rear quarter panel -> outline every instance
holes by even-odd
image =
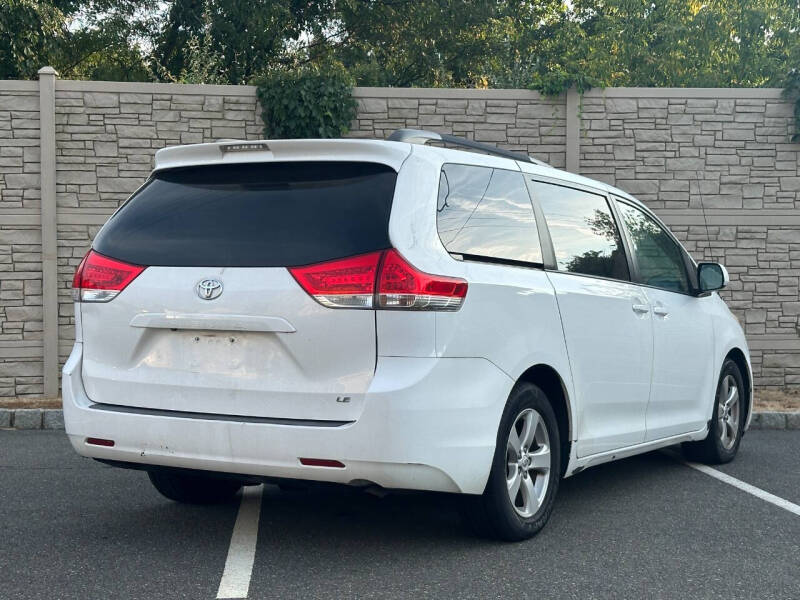
[[[379,355],[409,355],[457,358],[482,358],[490,361],[515,381],[530,367],[540,364],[551,366],[561,377],[571,401],[574,396],[568,358],[555,293],[543,269],[455,260],[445,249],[439,237],[436,224],[436,205],[441,167],[443,163],[454,162],[516,170],[515,162],[486,156],[459,153],[458,161],[438,155],[435,149],[415,148],[403,166],[398,177],[389,230],[392,244],[417,268],[430,273],[465,278],[469,285],[465,302],[459,311],[428,313],[393,313],[389,311],[377,311]],[[507,389],[496,400],[496,428],[507,399]]]

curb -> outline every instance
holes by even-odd
[[[63,413],[61,409],[10,409],[0,408],[0,429],[35,430],[64,430]],[[749,430],[800,430],[800,411],[790,412],[764,411],[766,412],[754,412]]]
[[[764,411],[766,412],[754,412],[750,427],[751,430],[800,430],[800,411],[792,412]]]
[[[60,409],[10,409],[0,408],[0,428],[8,428],[20,430],[64,430],[63,411]]]

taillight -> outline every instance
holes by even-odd
[[[107,302],[113,299],[139,275],[146,267],[127,263],[107,257],[90,250],[80,264],[73,278],[73,299],[77,302]]]
[[[389,309],[442,310],[458,310],[466,295],[468,285],[464,279],[431,275],[421,272],[411,265],[395,250],[391,249],[386,252],[381,265],[378,281],[378,307]]]
[[[426,274],[413,267],[395,249],[391,249],[308,266],[289,268],[290,272],[304,290],[324,306],[335,308],[366,308],[424,310],[459,310],[467,291],[467,282],[463,279]]]
[[[348,258],[336,260],[309,266],[288,269],[304,290],[322,304],[329,307],[372,308],[374,295],[376,273],[382,252],[376,252]]]

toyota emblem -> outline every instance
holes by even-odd
[[[204,279],[199,282],[196,287],[197,293],[200,298],[206,300],[213,300],[220,296],[223,290],[223,284],[218,280],[208,278],[210,279]]]

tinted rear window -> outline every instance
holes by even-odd
[[[151,266],[297,266],[369,252],[389,247],[388,224],[397,173],[385,165],[348,162],[294,162],[281,163],[201,166],[158,173],[117,212],[96,237],[93,248],[102,254],[132,263]]]

